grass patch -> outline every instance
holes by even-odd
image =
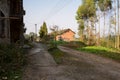
[[[64,52],[63,52],[56,47],[54,47],[47,50],[49,51],[49,52],[53,57],[57,64],[61,64],[63,60],[64,54]]]
[[[10,45],[0,44],[0,80],[21,80],[22,72],[22,68],[25,63],[24,49],[23,51],[23,49],[19,47],[14,45]]]
[[[120,53],[118,51],[111,48],[109,48],[98,46],[100,47],[96,46],[86,46],[88,47],[78,48],[78,50],[91,53],[105,57],[112,59],[116,61],[120,62]]]

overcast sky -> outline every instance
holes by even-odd
[[[64,29],[69,28],[76,32],[77,35],[78,24],[77,26],[77,21],[75,19],[76,12],[81,3],[81,0],[24,0],[24,8],[26,12],[26,14],[24,18],[25,26],[27,28],[27,32],[25,33],[34,32],[35,32],[35,24],[37,24],[37,29],[38,31],[40,27],[44,21],[47,23],[48,29],[51,27],[49,26],[58,25],[60,29]]]

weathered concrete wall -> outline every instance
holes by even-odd
[[[4,32],[4,37],[0,37],[0,43],[10,43],[10,23],[9,23],[9,20],[8,17],[9,17],[9,10],[11,10],[9,9],[10,8],[7,0],[0,0],[0,12],[2,12],[4,14],[4,16],[1,16],[2,18],[0,18],[0,22],[4,20],[4,26],[3,26],[0,24],[1,26],[0,26],[0,30],[1,28],[5,28],[3,29],[4,31],[1,32]],[[4,17],[4,18],[3,17]]]
[[[0,43],[16,43],[18,41],[22,41],[24,25],[23,24],[23,17],[24,13],[23,6],[23,0],[0,0],[0,13],[2,13],[2,15],[0,15]],[[4,22],[4,26],[3,24]]]
[[[23,40],[23,31],[24,27],[23,22],[23,14],[24,16],[23,12],[24,14],[23,5],[23,1],[21,0],[10,0],[10,16],[14,17],[15,18],[19,18],[17,19],[11,19],[10,22],[10,37],[11,43],[21,43]]]

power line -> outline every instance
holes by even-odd
[[[52,12],[53,14],[54,10],[55,10],[60,7],[57,6],[61,3],[61,0],[59,0],[53,8],[51,9],[46,17],[48,17]]]
[[[45,18],[45,20],[49,19],[54,16],[58,13],[68,5],[74,0],[65,0],[67,1],[63,0],[59,0],[55,5],[48,13],[48,14]],[[34,25],[34,23],[32,23],[26,20],[26,22]],[[42,21],[41,21],[39,22],[35,23],[38,24],[42,23]]]
[[[53,17],[54,16],[60,11],[72,2],[72,0],[68,0],[64,1],[65,0],[59,0],[55,5],[48,13],[48,14],[44,19],[44,21]],[[43,21],[42,20],[36,23],[37,24],[41,24]],[[63,2],[64,2],[64,3],[63,4]],[[34,23],[33,22],[33,24],[34,24]]]
[[[72,0],[66,0],[68,1],[62,0],[63,1],[59,0],[58,2],[51,10],[48,14],[46,18],[45,19],[45,20],[51,18],[52,17],[64,8],[72,2]],[[64,2],[64,3],[63,4],[63,2]]]

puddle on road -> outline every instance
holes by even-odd
[[[44,49],[40,49],[38,48],[34,50],[33,49],[33,53],[37,53],[43,50]]]
[[[39,53],[45,49],[36,48],[38,49],[31,50],[30,54],[28,55],[33,55],[37,53]]]

